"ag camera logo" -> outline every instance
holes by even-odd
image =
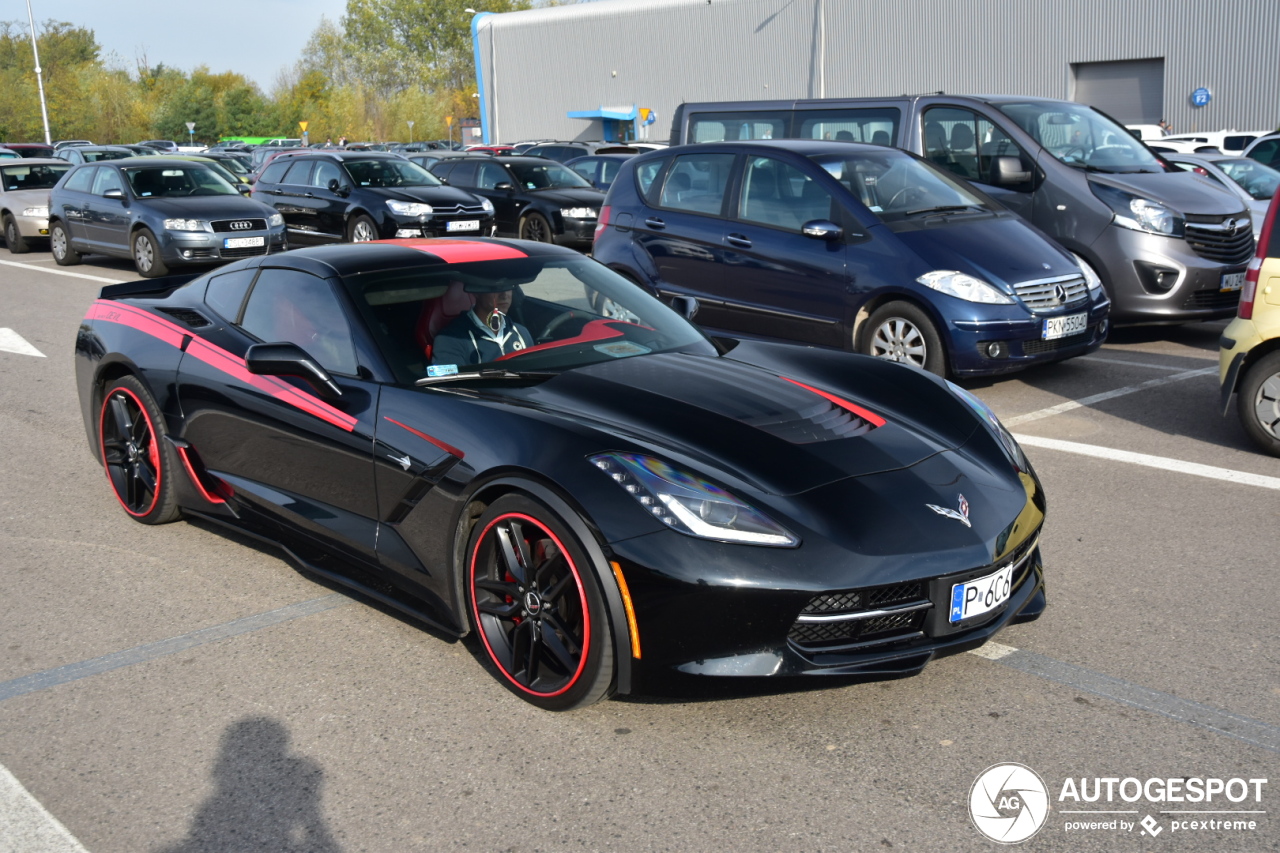
[[[975,779],[969,795],[969,809],[972,823],[984,836],[999,843],[1016,844],[1033,837],[1045,824],[1049,809],[1049,799],[1046,785],[1039,775],[1028,767],[1015,763],[1000,763],[990,767]]]

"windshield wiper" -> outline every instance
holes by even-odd
[[[977,205],[945,205],[918,209],[906,211],[905,216],[912,216],[927,213],[948,214],[969,211],[975,209],[985,212],[985,209]]]
[[[1087,163],[1076,161],[1071,161],[1061,160],[1064,164],[1074,168],[1080,169],[1089,172],[1104,173],[1111,174],[1111,170],[1104,169]]]
[[[482,368],[484,369],[456,373],[438,376],[429,376],[416,380],[415,386],[424,386],[469,379],[543,379],[558,376],[557,372],[537,371],[516,371],[500,368]]]

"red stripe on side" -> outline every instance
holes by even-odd
[[[823,397],[834,404],[849,411],[870,423],[875,427],[880,427],[886,425],[886,419],[860,406],[829,393],[803,383],[784,377],[779,377],[786,381],[810,391]]]
[[[184,466],[191,480],[204,498],[211,504],[220,505],[225,503],[224,499],[208,491],[205,486],[202,480],[198,475],[188,455],[187,449],[179,446],[177,449]]]
[[[86,319],[99,320],[128,326],[181,349],[182,339],[189,334],[179,326],[136,308],[108,300],[96,300],[86,314]]]
[[[370,241],[398,245],[415,249],[435,256],[448,263],[461,263],[481,261],[526,258],[528,254],[513,247],[491,242],[463,240],[444,238],[410,238],[392,240]]]
[[[463,451],[394,419],[384,415],[384,419],[406,430],[416,436],[434,445],[449,454],[461,459],[465,458]]]

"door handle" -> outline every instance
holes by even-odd
[[[651,228],[657,230],[665,230],[665,222],[659,218],[653,217],[645,218],[645,224]]]
[[[745,236],[738,234],[730,234],[725,237],[725,241],[730,245],[739,248],[748,249],[752,247],[752,242]]]

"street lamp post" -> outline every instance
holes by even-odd
[[[46,145],[52,144],[46,103],[42,80],[42,71],[39,60],[36,36],[34,29],[34,22],[30,0],[27,0],[27,6],[34,61],[35,70],[41,107],[42,119]]]

